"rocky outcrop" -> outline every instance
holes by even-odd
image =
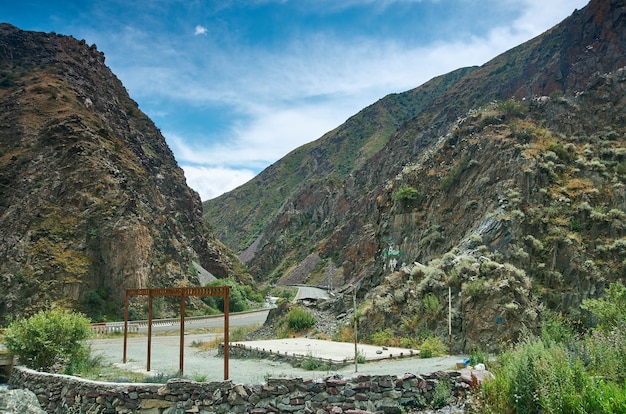
[[[194,285],[198,283],[192,262],[196,262],[217,277],[231,276],[250,283],[242,265],[230,251],[213,237],[202,217],[202,206],[198,194],[187,186],[184,175],[159,130],[130,97],[121,83],[104,63],[104,56],[96,47],[67,36],[23,31],[3,23],[0,27],[0,151],[0,223],[3,238],[0,242],[0,316],[29,314],[44,306],[77,307],[87,311],[102,307],[104,312],[118,312],[126,288]]]

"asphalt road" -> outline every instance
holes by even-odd
[[[229,324],[231,328],[236,327],[257,326],[261,326],[265,321],[269,312],[269,308],[264,310],[241,313],[233,313],[229,314]],[[191,329],[216,329],[223,328],[224,324],[224,315],[218,315],[216,316],[197,319],[193,319],[185,318],[185,324],[186,330]],[[160,333],[179,330],[179,322],[177,320],[164,324],[157,321],[152,328],[153,333]],[[147,326],[142,326],[138,331],[142,333],[147,333]]]
[[[315,287],[305,286],[297,286],[298,291],[294,300],[295,301],[307,299],[328,299],[329,297],[328,293],[326,290]]]

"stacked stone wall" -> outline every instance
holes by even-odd
[[[125,383],[112,383],[92,381],[64,375],[44,373],[21,367],[14,367],[10,380],[10,387],[32,390],[46,413],[140,413],[145,414],[220,413],[316,413],[400,413],[409,408],[423,405],[433,401],[437,384],[445,381],[453,397],[463,398],[477,378],[468,371],[441,371],[426,375],[405,374],[401,377],[389,375],[359,375],[349,380],[334,376],[321,380],[304,380],[300,378],[286,378],[268,379],[264,385],[238,385],[228,381],[202,383],[181,379],[170,380],[165,384]]]

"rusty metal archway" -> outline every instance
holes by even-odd
[[[150,372],[151,356],[152,316],[152,302],[153,297],[181,297],[180,312],[180,343],[179,372],[182,376],[184,368],[184,360],[185,298],[191,296],[222,296],[224,299],[224,380],[228,380],[229,354],[229,298],[230,286],[212,286],[208,287],[161,288],[130,289],[126,289],[125,304],[124,329],[123,363],[126,363],[127,357],[128,310],[129,296],[148,296],[149,303],[148,310],[148,330],[147,371]]]

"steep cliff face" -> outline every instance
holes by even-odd
[[[376,171],[393,171],[399,160],[403,168],[390,176],[384,191],[376,194],[379,203],[376,238],[379,242],[374,268],[362,282],[369,287],[364,322],[370,332],[380,328],[375,319],[390,327],[408,324],[419,331],[427,328],[443,336],[447,330],[444,311],[450,286],[453,299],[453,329],[457,349],[491,348],[516,339],[523,329],[538,326],[543,310],[550,309],[586,322],[578,307],[583,299],[598,295],[609,282],[624,279],[623,246],[625,238],[624,148],[626,143],[626,29],[626,7],[623,1],[592,1],[588,6],[543,35],[499,57],[472,72],[423,114],[406,125],[372,163]],[[409,199],[401,189],[412,188],[416,196]]]
[[[68,36],[23,31],[4,23],[0,27],[0,181],[0,312],[2,316],[28,314],[40,308],[58,305],[80,308],[87,292],[98,292],[99,299],[119,305],[126,288],[198,284],[192,264],[196,262],[218,277],[234,276],[249,281],[240,262],[211,235],[202,217],[202,206],[198,195],[186,185],[184,176],[159,130],[138,108],[119,81],[104,64],[104,55],[93,47]]]
[[[375,251],[371,218],[376,211],[376,204],[370,198],[362,199],[362,191],[369,192],[388,176],[383,171],[363,186],[356,184],[355,175],[370,170],[369,166],[373,158],[389,141],[400,125],[413,117],[453,86],[456,82],[476,68],[464,68],[436,78],[409,92],[387,96],[349,119],[346,123],[316,141],[295,150],[268,168],[248,183],[222,196],[204,203],[205,216],[215,230],[217,236],[237,252],[258,279],[279,281],[287,273],[314,251],[320,252],[327,264],[331,258],[340,266],[347,254],[357,259],[369,260]],[[342,284],[354,267],[347,265],[343,272],[331,263],[330,270],[337,284]],[[328,280],[325,269],[316,268],[314,279],[324,273],[324,279]]]
[[[448,82],[434,94],[422,94],[421,104],[389,134],[383,147],[340,179],[317,175],[304,180],[269,220],[248,225],[259,229],[250,266],[258,277],[292,275],[297,263],[316,254],[321,259],[303,280],[324,285],[330,280],[335,288],[361,279],[360,301],[364,336],[388,327],[398,335],[419,335],[430,331],[446,337],[448,286],[452,293],[454,342],[456,349],[491,348],[516,339],[522,329],[537,327],[546,308],[584,319],[577,306],[583,298],[597,295],[609,281],[624,278],[623,249],[624,242],[625,124],[626,8],[623,0],[594,0],[553,29]],[[325,137],[303,149],[325,153]],[[377,104],[401,102],[402,95],[383,99]],[[350,307],[338,303],[338,313]]]

